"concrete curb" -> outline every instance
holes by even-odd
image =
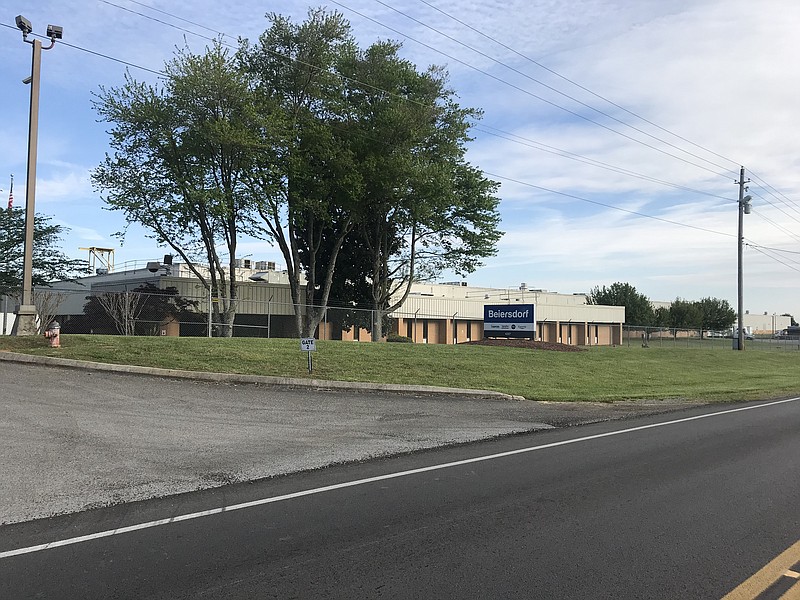
[[[87,370],[111,372],[224,383],[257,384],[278,387],[301,388],[324,390],[376,391],[409,394],[429,394],[488,399],[523,401],[524,397],[494,391],[419,385],[372,383],[266,376],[190,371],[130,365],[122,365],[53,357],[38,356],[9,352],[0,352],[0,361]]]

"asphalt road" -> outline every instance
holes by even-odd
[[[800,538],[800,477],[800,400],[780,403],[706,407],[676,413],[538,433],[335,468],[4,527],[0,547],[0,598],[720,598]],[[11,556],[8,551],[100,532],[105,536]],[[149,526],[128,532],[119,529],[136,523]]]
[[[0,354],[0,525],[97,507],[208,488],[355,461],[511,434],[681,408],[681,403],[540,403],[464,394],[390,393],[355,384],[353,390],[329,390],[244,383],[255,378],[226,377],[224,381],[204,381],[9,362],[7,352]],[[53,361],[42,357],[20,357],[28,360]]]

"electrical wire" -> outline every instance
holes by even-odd
[[[800,218],[794,216],[790,214],[763,196],[759,194],[750,188],[749,192],[750,194],[759,198],[767,204],[771,206],[789,218],[800,224]]]
[[[776,189],[756,174],[750,171],[751,176],[755,179],[760,182],[760,186],[767,192],[779,201],[785,204],[800,214],[800,209],[798,203],[790,199],[781,192]]]
[[[599,99],[624,112],[631,115],[652,126],[710,154],[736,165],[740,163],[713,151],[653,122],[642,116],[567,77],[555,70],[531,58],[491,36],[424,0],[418,0],[422,3],[496,44],[529,62]]]
[[[724,178],[729,178],[730,174],[719,172],[664,150],[578,113],[514,84],[492,74],[456,57],[446,53],[428,44],[410,36],[379,21],[345,5],[335,0],[329,0],[333,3],[391,31],[433,51],[445,57],[500,83],[578,118],[586,121],[636,143],[670,157]]]
[[[547,145],[512,134],[492,127],[507,136],[505,139],[578,161],[625,175],[649,181],[670,187],[703,195],[707,195],[727,200],[728,198],[655,178],[603,163],[590,158],[552,147],[548,150],[544,149]],[[127,8],[108,0],[99,0],[107,5],[158,23],[212,42],[217,40],[138,11]],[[65,43],[67,46],[129,66],[162,76],[164,73],[71,44]],[[338,75],[344,80],[401,98],[402,100],[416,103],[422,105],[422,103],[406,97],[402,97],[372,85],[344,76]],[[201,25],[165,11],[157,10],[162,14],[203,28],[221,36],[232,37],[223,32]],[[272,53],[281,58],[308,66],[312,66],[302,61],[276,53]],[[147,6],[134,0],[127,0],[141,6]],[[483,131],[489,135],[502,136],[488,131]],[[232,45],[222,42],[224,46],[235,49]],[[530,143],[526,144],[514,138],[519,138]]]
[[[511,134],[479,123],[474,129],[483,133],[523,145],[544,152],[628,176],[648,181],[669,187],[702,195],[713,197],[732,202],[737,202],[729,197],[688,187],[675,183],[666,181],[613,165],[532,140],[516,134]],[[488,129],[495,129],[496,133]]]
[[[567,151],[563,151],[559,149],[553,149],[555,154],[581,162],[592,165],[596,166],[598,168],[602,168],[610,170],[617,173],[649,181],[677,189],[681,189],[685,191],[689,191],[695,193],[712,196],[720,198],[727,200],[727,198],[706,192],[701,191],[699,190],[695,190],[691,188],[677,184],[660,180],[659,179],[640,174],[620,167],[615,167],[611,165],[607,165],[605,164],[590,158],[579,156],[581,155],[576,155]],[[188,33],[210,41],[215,41],[212,39],[202,35],[190,30],[186,29],[156,18],[149,15],[126,8],[119,5],[108,0],[99,0],[103,3],[120,9],[142,17],[176,29],[185,33]],[[210,31],[222,37],[232,37],[222,32],[205,26],[194,22],[174,14],[158,9],[152,9],[159,13],[170,17],[190,24],[195,26],[200,27],[208,31]],[[460,43],[461,42],[451,37],[446,35],[434,28],[432,28],[418,20],[411,17],[405,13],[389,6],[380,0],[375,0],[380,4],[395,11],[396,12],[425,26],[442,35]],[[376,20],[366,16],[356,11],[354,11],[348,7],[334,0],[331,0],[336,4],[359,15],[372,21],[391,30],[400,35],[404,35],[398,31],[388,27],[384,24],[379,22]],[[363,82],[358,82],[354,80],[349,80],[351,82],[366,86],[376,90],[391,94],[392,93],[385,90],[380,90],[380,89],[370,85]],[[534,142],[530,140],[525,140],[532,143],[533,147],[546,152],[551,152],[543,148],[547,145],[541,145],[537,142]],[[663,153],[664,151],[644,143],[640,141],[620,133],[621,132],[617,132],[624,137],[628,137],[630,139],[639,143],[643,143],[644,145],[655,149]],[[700,165],[697,165],[680,157],[676,157],[670,153],[666,152],[665,153],[668,155],[678,159],[678,160],[682,160],[685,162],[689,162],[689,164],[693,164],[698,167],[705,168]],[[510,134],[507,132],[501,132],[506,134],[511,137],[505,138],[511,141],[516,141],[512,138],[517,138],[521,137],[514,134]],[[147,8],[151,8],[141,2],[139,2],[136,0],[128,0],[128,1],[143,7]],[[463,44],[466,47],[484,56],[493,60],[494,59],[483,53],[470,47]],[[676,148],[682,152],[686,152],[686,151],[683,150],[658,138],[654,138]],[[592,107],[581,102],[567,95],[570,98],[584,105],[593,110],[597,110]],[[284,59],[289,60],[298,60],[296,59],[278,54],[278,56]],[[541,84],[559,93],[562,93],[545,84]],[[437,50],[426,44],[421,44],[433,50],[438,52]],[[702,160],[706,160],[694,154],[688,152],[687,153],[691,155],[701,159]],[[600,111],[596,111],[611,118],[615,118]],[[708,150],[699,145],[692,144],[704,150],[708,151]],[[705,169],[718,175],[723,175],[715,172],[713,170]],[[494,61],[507,67],[508,68],[512,68],[498,61]],[[604,98],[601,97],[596,94],[593,94],[609,102],[613,105],[614,104]],[[724,157],[720,157],[725,160],[729,160],[731,162],[735,162],[731,160]],[[614,119],[625,125],[627,124],[617,119]],[[721,165],[717,165],[710,161],[706,161],[719,167]],[[487,131],[484,133],[488,133],[491,135],[497,135]],[[124,64],[128,64],[124,61],[118,61]],[[348,78],[342,76],[344,80],[348,80]],[[534,79],[532,80],[538,83],[542,83]],[[563,107],[559,107],[570,112],[572,112],[568,110]],[[536,61],[531,61],[540,66]],[[616,132],[616,130],[611,129],[606,127],[612,131]],[[571,113],[578,116],[582,116],[575,113]],[[225,44],[226,46],[233,47],[228,44]],[[594,120],[588,119],[590,121],[594,123]],[[412,38],[408,38],[414,41],[417,41]],[[672,133],[667,130],[663,130],[669,133]],[[693,143],[688,140],[685,140],[689,143]],[[570,79],[569,82],[575,84]],[[402,98],[405,100],[410,100],[407,98]],[[463,63],[461,64],[467,64],[460,61],[458,61]],[[550,68],[546,70],[551,71]],[[153,72],[152,69],[148,71]],[[605,127],[604,125],[600,124],[601,126]],[[446,53],[445,56],[449,56]],[[453,60],[458,60],[457,58]],[[525,139],[524,137],[520,139]],[[522,143],[518,141],[517,143]],[[633,127],[639,131],[638,129]],[[554,71],[551,72],[555,73]],[[680,137],[681,136],[675,136]],[[423,1],[425,0],[420,0]],[[429,3],[424,3],[427,4]],[[444,11],[439,11],[442,12]],[[422,42],[417,42],[420,43]],[[300,62],[302,61],[297,61]],[[466,65],[469,66],[471,65]],[[547,67],[542,67],[545,68]],[[583,86],[578,86],[581,87]],[[564,95],[566,94],[561,94]],[[637,116],[639,115],[634,115]],[[662,129],[664,128],[659,128]],[[497,130],[500,131],[502,130]],[[648,135],[650,134],[645,134]],[[723,168],[725,167],[720,167]]]
[[[488,176],[497,179],[505,180],[516,184],[587,203],[603,207],[633,215],[673,225],[679,226],[717,235],[728,237],[737,237],[737,235],[732,233],[718,231],[698,226],[680,222],[616,206],[568,193],[555,190],[516,179],[493,173],[487,172],[483,172]]]
[[[486,175],[499,179],[504,180],[550,193],[615,210],[641,217],[659,221],[670,224],[689,228],[718,235],[723,235],[729,237],[734,237],[734,235],[729,233],[721,232],[651,215],[637,211],[626,209],[598,201],[585,198],[572,194],[551,189],[497,174],[487,172]],[[577,155],[573,156],[583,159],[589,164],[593,164],[614,170],[623,174],[639,177],[647,180],[698,193],[726,199],[725,197],[715,195],[670,183],[622,169],[618,169],[612,166]],[[60,43],[77,50],[81,51],[135,68],[143,70],[161,76],[165,73],[126,61],[101,53],[84,48],[73,44],[67,43],[62,40]],[[188,33],[207,39],[211,39],[196,33],[155,18],[119,6],[106,0],[101,0],[102,2],[122,9]],[[10,29],[16,29],[15,27],[1,22],[0,24]],[[566,156],[573,154],[564,151],[558,155]],[[551,147],[550,148],[557,153],[562,152]],[[175,16],[168,13],[164,13],[170,16]]]
[[[794,271],[800,272],[800,268],[795,267],[780,259],[765,252],[763,247],[757,246],[751,244],[747,244],[747,246],[760,253],[764,256],[773,260]]]
[[[796,241],[800,242],[800,237],[765,215],[761,210],[752,209],[752,213],[756,215],[770,224],[774,226],[774,227],[790,237],[794,238]]]
[[[460,45],[477,54],[543,87],[603,116],[665,145],[724,170],[728,168],[682,148],[672,143],[651,134],[604,111],[584,102],[573,96],[546,83],[484,52],[465,43],[461,40],[446,33],[380,0],[373,0],[377,3],[436,33],[441,36]],[[330,0],[335,4],[344,7],[344,5],[334,0]]]

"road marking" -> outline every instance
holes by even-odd
[[[284,501],[382,481],[497,459],[620,435],[746,411],[770,407],[800,400],[800,396],[762,404],[748,406],[619,430],[483,456],[397,472],[320,487],[253,501],[196,512],[95,533],[7,551],[0,552],[0,559],[61,547],[161,526]],[[782,568],[788,568],[792,562]]]
[[[800,541],[798,541],[725,596],[722,600],[762,600],[782,598],[798,597],[798,579],[800,575]]]

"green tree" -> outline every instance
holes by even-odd
[[[92,174],[95,187],[105,194],[104,201],[111,209],[123,211],[128,223],[138,223],[159,243],[169,245],[184,261],[212,295],[221,299],[215,306],[216,320],[223,323],[221,335],[230,337],[237,304],[237,285],[235,267],[237,245],[242,235],[253,232],[248,189],[243,185],[243,175],[252,169],[255,154],[263,150],[258,134],[265,126],[247,75],[218,43],[200,56],[181,50],[165,67],[165,75],[160,85],[153,86],[138,82],[128,75],[122,87],[100,90],[94,105],[101,118],[112,125],[110,146],[114,150]],[[207,268],[198,267],[197,262],[207,264]]]
[[[677,330],[682,329],[692,329],[700,327],[702,317],[697,303],[679,298],[671,303],[669,310],[669,324],[673,331],[674,336],[677,336]]]
[[[86,261],[67,257],[58,247],[61,241],[61,235],[67,231],[63,226],[51,223],[52,217],[37,213],[34,218],[32,286],[37,287],[49,287],[52,282],[71,279],[88,272],[88,265]],[[23,283],[24,241],[25,233],[25,208],[13,208],[0,211],[0,294],[16,294],[21,290]]]
[[[308,19],[299,25],[278,14],[266,15],[272,23],[255,44],[244,40],[238,56],[254,83],[259,95],[272,112],[272,127],[262,131],[264,148],[271,147],[271,153],[262,154],[249,179],[251,194],[267,234],[280,250],[286,262],[298,333],[302,337],[310,336],[324,316],[339,252],[346,237],[353,228],[361,184],[350,145],[345,84],[336,71],[342,58],[355,45],[348,22],[339,14],[317,9],[309,12]]]
[[[359,253],[360,259],[344,261],[336,273],[336,279],[347,281],[355,296],[373,311],[373,322],[370,327],[373,340],[382,339],[386,314],[403,304],[414,281],[436,278],[444,269],[464,274],[474,271],[484,257],[494,255],[500,235],[496,193],[498,184],[487,179],[464,159],[470,123],[480,117],[480,111],[461,108],[454,100],[455,94],[447,85],[447,74],[435,66],[420,74],[412,63],[398,57],[399,45],[393,42],[379,42],[362,51],[352,52],[342,66],[348,87],[351,119],[352,145],[363,186],[355,232],[347,241]]]
[[[587,297],[587,304],[600,305],[625,306],[625,320],[626,324],[637,326],[650,326],[655,324],[655,314],[651,303],[648,297],[638,292],[635,287],[628,283],[616,282],[610,286],[596,287],[591,290]]]
[[[705,330],[711,330],[720,331],[728,329],[732,326],[736,319],[736,313],[730,306],[727,300],[708,297],[694,303],[698,314],[698,323],[701,330],[701,339]]]

